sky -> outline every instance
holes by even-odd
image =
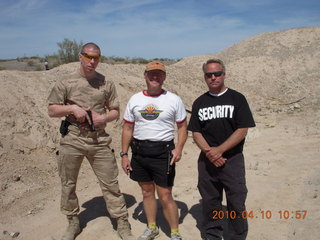
[[[50,55],[57,54],[59,49],[57,43],[62,42],[65,38],[78,43],[94,42],[100,46],[103,55],[108,57],[139,58],[151,59],[158,58],[166,58],[177,59],[185,57],[216,53],[250,37],[266,32],[273,32],[297,27],[320,26],[320,0],[183,0],[94,0],[90,1],[78,0],[0,0],[0,59],[14,59],[18,57],[29,57],[34,56],[43,57]]]

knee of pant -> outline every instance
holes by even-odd
[[[227,204],[228,210],[232,210],[237,212],[241,212],[241,211],[245,210],[245,203],[246,197],[242,195],[240,195],[240,196],[232,198],[228,198],[227,200]]]
[[[205,206],[218,207],[218,208],[222,206],[222,198],[220,197],[211,197],[213,198],[209,198],[203,199],[201,201],[202,205]]]
[[[119,192],[119,184],[117,180],[112,182],[107,183],[102,181],[100,181],[100,186],[102,190],[103,191],[118,192]]]
[[[227,207],[229,211],[234,211],[238,213],[240,213],[244,211],[245,209],[245,201],[235,201],[231,202],[227,202]]]

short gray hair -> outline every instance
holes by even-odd
[[[207,62],[203,64],[202,69],[204,73],[205,73],[207,65],[213,63],[217,63],[221,65],[222,69],[223,72],[227,71],[226,70],[224,62],[222,60],[213,58],[214,59],[210,59],[206,61]]]

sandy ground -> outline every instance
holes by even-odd
[[[320,136],[318,131],[315,135],[312,128],[318,128],[318,123],[305,124],[302,114],[298,114],[287,119],[277,119],[277,123],[270,127],[268,121],[257,123],[257,127],[250,132],[245,147],[247,183],[249,191],[247,201],[247,210],[253,212],[254,217],[249,219],[249,230],[248,239],[317,239],[320,233],[319,224],[320,216],[319,195],[320,187],[319,166]],[[29,209],[41,209],[32,211],[22,212],[17,215],[5,213],[6,221],[1,220],[1,230],[6,230],[10,232],[20,231],[19,239],[29,240],[38,239],[59,239],[66,225],[65,217],[59,213],[59,180],[56,174],[53,178],[56,184],[53,188],[44,190],[38,194],[44,194],[48,196],[38,196],[45,199],[38,202],[33,206],[23,203]],[[197,181],[197,174],[196,165],[198,150],[189,136],[184,152],[183,158],[177,167],[177,175],[174,190],[174,195],[178,205],[180,214],[181,231],[185,239],[200,239],[201,208],[199,203],[200,197],[196,187]],[[84,162],[79,178],[78,194],[81,202],[81,212],[80,216],[82,231],[76,240],[101,239],[119,239],[115,230],[114,222],[110,218],[105,209],[105,205],[97,182],[87,162]],[[133,233],[137,236],[143,231],[146,222],[142,210],[142,198],[137,184],[129,179],[126,175],[120,172],[119,181],[127,202]],[[161,207],[159,204],[158,223],[161,229],[161,236],[157,239],[168,239],[169,230],[161,211]],[[300,219],[296,211],[307,215]],[[1,235],[0,239],[11,239]],[[55,161],[55,157],[51,156],[50,161]]]

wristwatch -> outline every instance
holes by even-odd
[[[124,152],[120,152],[120,157],[127,156],[128,156],[128,153]]]

